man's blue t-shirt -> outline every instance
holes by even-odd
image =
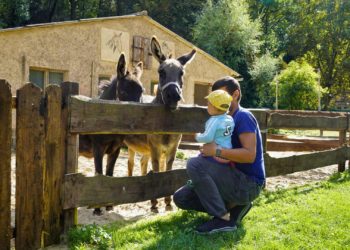
[[[265,168],[264,164],[262,142],[261,135],[258,123],[256,119],[251,112],[246,109],[239,107],[240,108],[234,112],[233,117],[235,124],[234,130],[231,138],[232,140],[232,144],[233,148],[242,148],[239,138],[240,133],[255,133],[256,137],[256,157],[254,163],[235,163],[236,168],[250,177],[254,180],[259,184],[263,184],[265,180]]]

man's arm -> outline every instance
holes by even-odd
[[[243,148],[226,149],[222,149],[221,152],[221,156],[224,158],[234,162],[241,163],[251,163],[255,161],[256,155],[256,138],[255,133],[249,133],[242,133],[239,135],[239,139],[241,143],[242,147]],[[204,144],[202,149],[200,151],[206,156],[215,156],[216,151],[216,147],[217,147],[215,143],[212,143],[208,144]]]

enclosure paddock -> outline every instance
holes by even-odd
[[[77,172],[78,158],[78,133],[179,133],[190,134],[202,131],[207,117],[206,109],[202,107],[182,106],[177,111],[170,114],[162,105],[119,103],[92,100],[86,97],[72,96],[78,94],[79,87],[77,83],[62,83],[60,87],[52,84],[43,91],[32,84],[27,84],[17,91],[16,97],[12,98],[9,84],[4,80],[0,80],[0,186],[0,215],[1,219],[0,230],[0,244],[3,249],[10,249],[10,241],[12,237],[10,209],[11,185],[11,137],[12,107],[16,108],[16,201],[15,214],[16,218],[15,237],[16,249],[36,249],[60,242],[60,236],[76,223],[76,207],[99,206],[107,204],[123,204],[158,198],[170,195],[187,180],[186,170],[182,169],[136,177],[111,177],[101,176],[87,177]],[[267,176],[277,176],[339,163],[339,171],[345,171],[345,162],[349,157],[350,151],[347,145],[346,133],[349,129],[349,117],[347,113],[321,112],[293,112],[261,110],[252,110],[258,121],[263,135]],[[318,152],[281,158],[271,157],[266,151],[266,133],[268,128],[311,129],[339,131],[339,147]]]

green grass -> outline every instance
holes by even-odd
[[[159,216],[148,219],[144,219],[137,222],[112,224],[102,227],[94,225],[79,227],[70,231],[68,238],[71,249],[350,249],[350,173],[346,173],[333,175],[330,180],[314,184],[286,190],[278,190],[274,192],[264,192],[256,201],[252,209],[236,232],[223,233],[206,236],[197,235],[193,230],[195,226],[210,218],[202,213],[181,211],[164,216]]]
[[[189,157],[186,157],[185,153],[182,151],[178,150],[176,153],[176,159],[185,160],[189,159],[187,158]]]

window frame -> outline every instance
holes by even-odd
[[[52,73],[62,73],[63,75],[63,82],[66,81],[67,81],[68,71],[66,70],[60,70],[48,68],[44,68],[40,67],[30,66],[29,69],[28,80],[30,83],[30,72],[31,70],[36,71],[40,71],[44,73],[44,80],[43,89],[50,85],[49,80],[49,74]],[[33,84],[35,84],[34,82]]]

